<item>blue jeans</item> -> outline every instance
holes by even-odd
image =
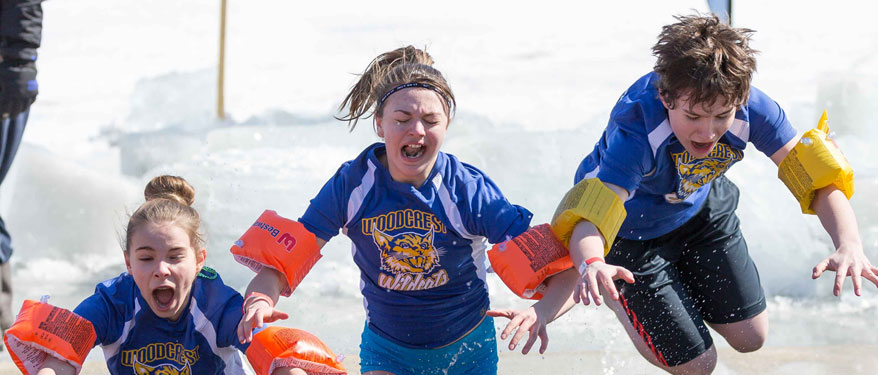
[[[5,330],[11,326],[15,317],[15,313],[12,309],[11,303],[12,299],[11,272],[8,261],[12,253],[11,239],[4,222],[0,217],[0,329]],[[0,184],[5,179],[20,144],[29,112],[29,109],[17,115],[4,118],[0,122]]]
[[[20,144],[29,113],[29,109],[14,116],[3,118],[0,124],[0,185],[3,182],[11,166]],[[12,254],[11,239],[9,234],[1,217],[0,220],[0,263],[6,263]]]
[[[442,348],[430,349],[414,349],[401,346],[378,335],[366,325],[363,331],[360,347],[360,359],[361,373],[372,371],[387,371],[399,375],[464,375],[468,374],[493,375],[497,374],[497,364],[498,360],[496,336],[493,318],[485,317],[483,321],[472,331],[460,339]]]

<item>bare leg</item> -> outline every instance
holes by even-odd
[[[769,327],[768,317],[765,310],[754,317],[743,321],[725,324],[718,324],[708,323],[711,328],[724,337],[729,344],[737,351],[744,353],[756,351],[762,347],[767,338]]]
[[[615,312],[617,318],[622,324],[635,347],[642,356],[653,365],[671,374],[711,374],[716,365],[717,357],[715,347],[711,346],[708,350],[690,361],[676,366],[668,366],[662,363],[656,356],[633,326],[620,302],[614,301],[607,295],[602,293],[605,304]]]

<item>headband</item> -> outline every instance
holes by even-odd
[[[417,82],[411,82],[409,83],[402,84],[391,89],[381,97],[381,98],[378,102],[377,107],[381,107],[384,101],[392,94],[403,89],[409,88],[416,87],[424,88],[432,90],[445,100],[447,105],[450,110],[451,106],[451,101],[439,90],[435,87],[431,85]]]

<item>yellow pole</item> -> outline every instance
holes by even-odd
[[[217,113],[218,119],[223,120],[225,119],[224,103],[224,71],[225,49],[226,12],[227,4],[227,0],[221,0],[220,29],[219,52],[218,75],[217,107]]]

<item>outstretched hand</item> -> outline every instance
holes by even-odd
[[[270,323],[279,320],[288,319],[289,315],[272,307],[267,301],[260,299],[249,299],[245,302],[244,313],[237,329],[238,338],[241,343],[246,343],[252,341],[252,332],[254,328],[259,328],[263,327],[264,323]]]
[[[824,259],[813,268],[812,275],[813,280],[819,278],[825,270],[837,272],[832,293],[837,297],[841,295],[845,278],[850,275],[854,288],[854,292],[857,296],[861,296],[862,286],[862,282],[861,277],[866,278],[878,287],[878,267],[873,266],[865,255],[861,247],[857,245],[842,245],[831,255]]]
[[[540,338],[541,344],[539,350],[540,354],[544,354],[548,346],[548,337],[546,329],[547,322],[545,318],[539,315],[532,306],[525,310],[516,310],[508,309],[487,311],[487,315],[493,317],[502,317],[510,320],[500,335],[501,340],[505,340],[512,335],[508,348],[513,351],[526,333],[529,334],[528,338],[520,353],[526,354],[530,351],[537,338]]]
[[[606,264],[605,262],[599,261],[588,265],[584,270],[573,294],[574,302],[578,304],[581,300],[584,305],[590,305],[589,296],[598,306],[602,304],[602,299],[599,287],[600,285],[609,294],[614,301],[618,301],[619,297],[619,293],[613,281],[619,279],[623,280],[629,284],[634,283],[634,278],[633,273],[623,267]]]

